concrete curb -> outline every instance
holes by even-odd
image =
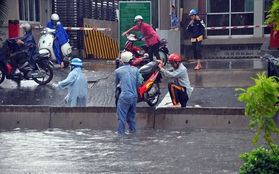
[[[116,107],[63,107],[41,106],[9,106],[0,106],[0,129],[10,129],[19,128],[38,129],[57,128],[66,129],[116,129],[117,126]],[[139,129],[153,128],[156,129],[176,129],[199,128],[228,129],[248,129],[249,117],[244,116],[244,108],[166,108],[138,107],[137,109],[136,122]]]

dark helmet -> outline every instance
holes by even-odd
[[[191,11],[190,9],[189,16],[196,15],[198,14],[198,11],[194,9],[192,9]]]

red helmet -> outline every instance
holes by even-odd
[[[168,60],[170,63],[175,62],[181,62],[181,60],[182,60],[180,55],[175,53],[173,54],[171,54],[168,58]]]

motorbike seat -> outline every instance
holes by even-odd
[[[148,46],[145,44],[141,45],[141,47],[146,53],[148,49]]]
[[[139,69],[140,73],[144,76],[145,75],[150,75],[158,68],[158,64],[154,61],[150,62],[147,64],[143,66]]]

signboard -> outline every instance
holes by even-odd
[[[140,15],[142,16],[145,23],[151,24],[151,2],[149,1],[128,1],[130,2],[124,1],[120,1],[119,4],[119,46],[120,50],[123,50],[125,42],[127,41],[127,38],[123,36],[122,37],[122,33],[126,31],[136,25],[136,23],[134,23],[134,19],[136,15]],[[140,31],[137,32],[135,31],[130,32],[132,33],[139,37],[140,36],[142,35]],[[139,46],[145,43],[146,42],[135,42],[134,44]]]

